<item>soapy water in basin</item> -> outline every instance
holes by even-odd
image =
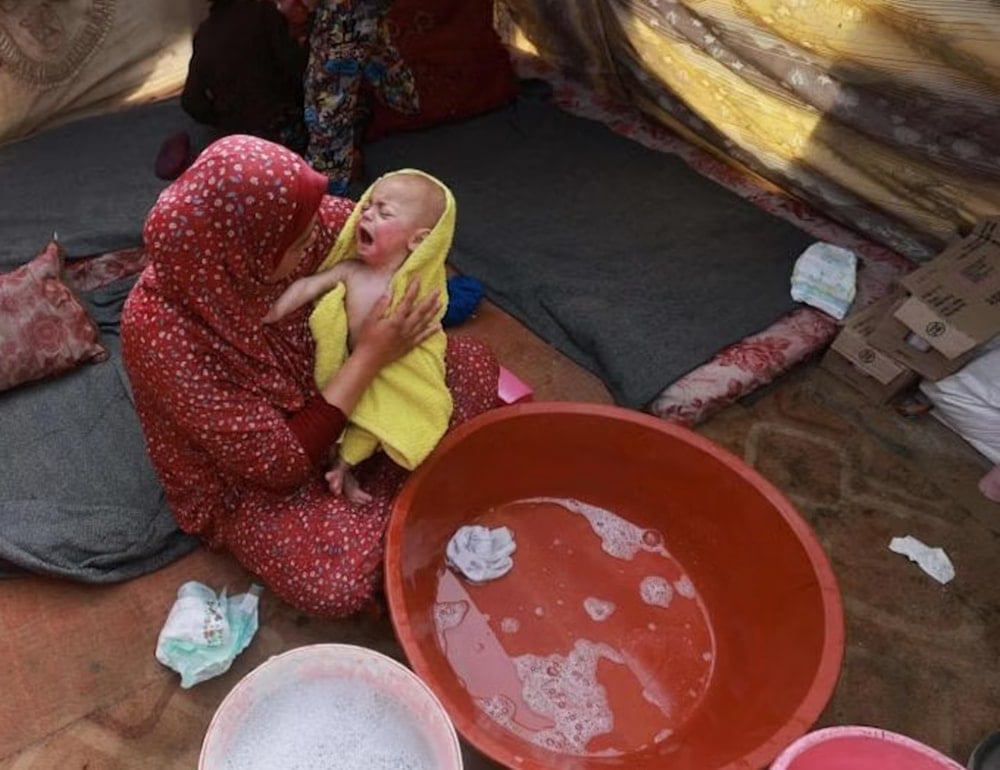
[[[595,597],[587,597],[583,603],[584,610],[593,620],[599,622],[605,620],[612,615],[617,606],[612,602],[602,600]]]
[[[610,511],[577,500],[545,497],[514,501],[472,517],[477,525],[511,527],[517,542],[513,571],[496,581],[473,585],[446,568],[440,573],[433,615],[439,647],[477,706],[499,726],[532,743],[559,753],[581,756],[620,756],[666,740],[698,707],[708,687],[714,666],[714,641],[708,617],[694,583],[668,551],[662,532],[643,528]]]
[[[665,608],[669,607],[673,598],[674,590],[669,581],[662,577],[653,575],[644,577],[640,583],[639,588],[639,592],[642,599],[646,604],[657,606]]]
[[[268,695],[255,703],[247,713],[229,748],[222,770],[357,770],[436,770],[435,756],[416,726],[414,717],[408,714],[400,703],[364,682],[323,678],[301,682]]]

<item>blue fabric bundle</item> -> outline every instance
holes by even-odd
[[[445,328],[459,324],[472,315],[482,298],[484,291],[480,281],[470,276],[457,275],[447,279],[448,302],[446,312],[442,319],[442,324]]]

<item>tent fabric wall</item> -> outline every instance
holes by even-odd
[[[139,103],[157,101],[179,93],[186,78],[193,31],[207,12],[207,0],[64,0],[55,3],[44,0],[9,0],[0,3],[0,143],[15,140],[60,122]]]
[[[929,259],[954,233],[963,231],[980,217],[1000,212],[1000,15],[1000,7],[988,0],[578,0],[498,0],[509,44],[533,50],[551,66],[581,79],[599,92],[621,98],[703,148],[753,172],[842,223],[915,260]]]

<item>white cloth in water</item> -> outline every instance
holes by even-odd
[[[791,279],[791,295],[793,300],[806,303],[823,311],[837,319],[843,319],[854,300],[856,292],[857,257],[852,251],[824,242],[818,242],[809,246],[799,257],[794,266]]]
[[[513,535],[509,528],[503,527],[492,529],[478,525],[468,525],[459,528],[447,545],[446,556],[448,565],[462,574],[472,582],[483,582],[498,578],[509,572],[513,565],[511,556],[516,549]]]

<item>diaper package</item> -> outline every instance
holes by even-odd
[[[182,585],[178,591],[176,600],[159,635],[155,654],[158,661],[181,674],[181,687],[187,688],[223,673],[228,670],[236,656],[246,648],[258,628],[258,598],[263,588],[255,584],[245,593],[228,598],[224,589],[218,596],[211,588],[199,582],[191,581]]]
[[[856,285],[857,256],[851,251],[825,242],[817,242],[808,247],[796,261],[791,278],[791,295],[793,300],[813,306],[838,319],[844,319],[855,297]]]

